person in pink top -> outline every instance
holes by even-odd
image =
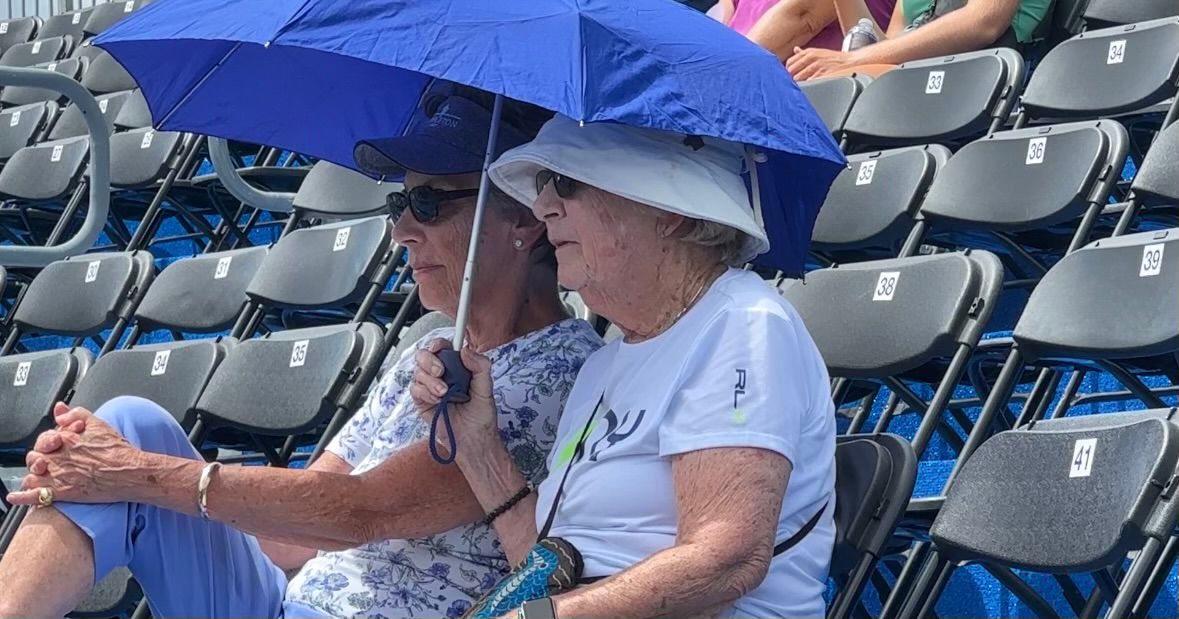
[[[718,0],[720,15],[723,22],[773,53],[784,62],[794,54],[796,48],[819,48],[831,50],[840,50],[845,33],[837,18],[835,3],[831,0]],[[896,0],[866,0],[867,7],[881,29],[887,28]]]

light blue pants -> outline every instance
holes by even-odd
[[[96,583],[116,567],[127,566],[144,590],[154,617],[282,618],[323,616],[300,607],[284,606],[283,600],[287,581],[283,572],[261,551],[257,539],[228,526],[144,504],[126,503],[88,505],[62,502],[55,505],[93,540]],[[196,460],[201,457],[175,419],[156,404],[142,398],[124,397],[110,401],[95,413],[125,437],[133,445],[147,451]]]

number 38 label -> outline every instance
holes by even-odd
[[[899,278],[899,272],[882,272],[879,277],[873,296],[873,301],[889,301],[893,300]]]
[[[1145,246],[1143,249],[1142,261],[1139,276],[1144,277],[1159,275],[1161,273],[1162,261],[1165,245],[1160,243]]]
[[[1075,442],[1069,476],[1070,478],[1083,477],[1089,477],[1091,474],[1094,453],[1097,440],[1095,437],[1090,439],[1080,439]]]

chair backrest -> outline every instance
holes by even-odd
[[[824,123],[833,134],[840,133],[856,101],[870,80],[856,77],[838,77],[800,82],[799,86]]]
[[[50,141],[89,135],[87,125],[81,110],[76,104],[70,104],[65,109],[55,124],[49,136]],[[113,119],[118,116],[124,103],[129,99],[131,92],[126,91],[101,95],[96,97],[100,110],[103,114],[110,133],[114,130]]]
[[[339,307],[363,297],[382,262],[388,258],[392,245],[392,227],[389,218],[382,216],[329,224],[294,231],[281,239],[273,248],[247,289],[247,293],[252,299],[270,307],[303,309]]]
[[[48,101],[4,109],[0,114],[0,161],[6,161],[13,157],[18,151],[35,143],[55,117],[59,109],[56,103]]]
[[[985,560],[990,563],[1041,571],[1064,572],[1094,571],[1123,561],[1126,553],[1141,546],[1152,513],[1158,508],[1160,492],[1175,474],[1179,450],[1179,437],[1170,422],[1148,418],[1137,423],[1101,429],[1069,431],[1010,431],[999,433],[981,445],[962,466],[930,531],[940,555],[952,561]]]
[[[835,511],[836,537],[829,575],[837,580],[849,574],[866,552],[877,557],[891,535],[912,494],[917,472],[917,458],[910,443],[902,437],[886,433],[870,435],[851,435],[839,437],[836,450],[836,507]]]
[[[196,407],[202,417],[215,425],[225,425],[256,434],[283,436],[308,432],[324,424],[335,412],[340,403],[358,396],[360,388],[357,369],[375,362],[381,352],[382,332],[373,323],[359,323],[274,332],[264,337],[244,341],[232,348],[218,368]]]
[[[92,359],[90,352],[81,348],[73,350],[52,350],[0,357],[0,448],[29,448],[40,433],[52,427],[52,409],[56,402],[63,401],[79,377],[86,373]]]
[[[82,9],[66,13],[63,13],[46,18],[36,34],[37,39],[51,38],[61,36],[70,36],[76,43],[84,39],[84,27],[91,11],[90,9]]]
[[[267,247],[250,247],[237,250],[201,255],[176,261],[163,269],[153,282],[135,312],[136,323],[146,331],[163,329],[191,333],[211,333],[229,330],[240,316],[248,300],[245,290],[268,253]]]
[[[1155,20],[1163,18],[1179,16],[1179,4],[1172,0],[1089,0],[1083,14],[1086,25],[1090,28],[1101,28]]]
[[[1080,216],[1090,204],[1103,203],[1119,177],[1129,144],[1126,129],[1116,121],[1106,120],[997,132],[968,144],[952,157],[934,181],[921,207],[921,216],[940,226],[998,231],[1019,231],[1035,229],[1071,220]]]
[[[1179,161],[1179,121],[1162,131],[1156,138],[1137,172],[1131,186],[1136,196],[1147,205],[1166,204],[1179,204],[1179,165],[1175,164]]]
[[[79,337],[94,335],[114,325],[118,319],[129,316],[154,276],[153,257],[145,251],[116,253],[86,254],[51,263],[34,278],[13,314],[13,322],[27,332]]]
[[[14,45],[5,49],[4,53],[0,57],[0,66],[11,67],[30,67],[62,58],[68,55],[72,49],[72,41],[69,36],[48,39],[31,41]]]
[[[89,141],[87,137],[75,137],[49,142],[43,142],[18,150],[0,171],[0,194],[13,198],[32,201],[58,199],[71,193],[75,188],[89,154]]]
[[[941,145],[913,147],[849,156],[849,167],[836,178],[821,209],[812,234],[812,250],[827,251],[873,247],[889,247],[903,240],[907,232],[911,229],[922,200],[932,181],[950,157],[950,151]]]
[[[921,366],[930,361],[952,356],[960,344],[975,345],[995,304],[1003,279],[1003,268],[997,257],[982,250],[848,264],[809,272],[805,281],[788,280],[779,285],[783,295],[799,312],[833,376],[875,378],[892,376]]]
[[[98,35],[146,3],[140,0],[119,0],[96,5],[91,11],[84,27],[84,32],[88,35]]]
[[[1066,256],[1049,270],[1033,291],[1013,333],[1020,350],[1031,360],[1062,357],[1088,359],[1138,358],[1173,353],[1179,350],[1179,228],[1160,231],[1146,232],[1096,241]]]
[[[90,91],[95,94],[105,94],[115,92],[135,90],[139,86],[116,59],[108,53],[103,52],[94,57],[81,82]]]
[[[152,118],[150,109],[141,90],[137,89],[131,93],[123,104],[118,114],[114,119],[114,124],[117,129],[131,129],[152,127]]]
[[[413,322],[402,334],[396,346],[391,350],[384,363],[383,368],[400,359],[401,355],[429,333],[437,329],[454,326],[454,320],[439,311],[433,311],[427,313]]]
[[[6,51],[10,48],[29,41],[38,29],[40,22],[38,17],[25,17],[0,21],[0,50]]]
[[[148,399],[165,409],[188,431],[196,420],[195,407],[209,380],[225,355],[226,347],[233,341],[195,340],[138,346],[128,349],[111,351],[98,359],[80,382],[70,404],[94,410],[118,396],[136,396]]]
[[[1179,17],[1085,32],[1062,43],[1047,54],[1037,67],[1021,100],[1022,110],[1031,118],[1064,119],[1089,119],[1135,112],[1175,96],[1179,74]]]
[[[32,87],[10,86],[5,88],[0,96],[0,102],[6,106],[18,106],[47,101],[59,102],[63,100],[63,94],[54,91]],[[88,61],[81,59],[66,59],[39,64],[34,67],[54,71],[75,80],[79,79],[87,65]]]
[[[167,175],[174,158],[183,142],[183,134],[171,132],[162,132],[149,128],[114,134],[111,138],[111,185],[118,188],[130,188],[148,186],[162,179]]]
[[[995,121],[1007,118],[1023,83],[1023,60],[1015,51],[1003,48],[906,63],[881,76],[869,85],[857,100],[844,126],[848,138],[855,144],[898,145],[956,142],[985,134]]]
[[[295,196],[293,206],[306,212],[328,218],[350,219],[369,216],[386,212],[386,195],[400,189],[400,183],[381,182],[347,168],[325,161],[319,161],[311,168]]]

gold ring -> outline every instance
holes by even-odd
[[[38,505],[41,507],[50,507],[54,502],[55,498],[53,489],[48,487],[43,487],[39,489],[38,498]]]

